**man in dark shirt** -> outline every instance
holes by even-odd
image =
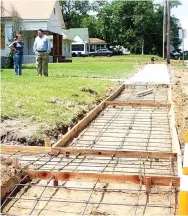
[[[20,75],[21,77],[22,73],[22,68],[23,58],[23,54],[24,42],[22,40],[22,36],[21,34],[17,34],[16,36],[16,40],[12,43],[9,46],[10,49],[14,51],[14,69],[15,75]]]

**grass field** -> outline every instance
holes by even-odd
[[[150,58],[150,56],[121,56],[117,57],[113,57],[109,58],[105,57],[93,58],[74,58],[73,63],[55,64],[49,64],[49,78],[41,77],[37,77],[36,72],[35,65],[24,65],[23,76],[19,77],[14,76],[12,69],[4,69],[2,72],[2,100],[1,113],[2,117],[29,118],[31,117],[38,122],[44,122],[51,125],[58,124],[70,124],[73,118],[74,118],[83,110],[88,110],[88,106],[91,106],[101,99],[105,97],[106,92],[109,87],[113,87],[117,84],[108,81],[88,78],[86,79],[80,77],[84,76],[91,77],[98,76],[96,77],[124,78],[132,75],[137,69],[138,63],[145,64]],[[97,95],[81,91],[82,87],[90,88],[98,93]],[[81,76],[76,79],[70,76]]]
[[[27,118],[31,117],[35,120],[39,122],[43,122],[51,124],[70,124],[72,119],[78,115],[82,110],[87,110],[88,106],[96,103],[96,101],[104,97],[107,89],[115,85],[112,82],[89,79],[73,78],[65,78],[47,77],[49,78],[35,76],[31,76],[13,77],[12,71],[8,70],[3,72],[2,77],[2,102],[1,106],[2,110],[1,117],[18,117]],[[98,95],[92,94],[88,92],[81,91],[82,87],[90,88],[98,93]]]
[[[72,76],[81,77],[89,77],[93,78],[93,77],[116,78],[126,78],[132,75],[133,72],[137,71],[138,67],[138,65],[143,64],[147,64],[152,56],[147,55],[143,56],[135,55],[131,55],[129,56],[115,56],[110,58],[106,57],[94,57],[96,58],[91,57],[73,58],[73,63],[55,64],[50,64],[49,69],[49,75],[52,76],[63,76],[68,77]],[[33,70],[31,69],[35,69],[35,65],[33,64],[31,65],[26,65],[24,66],[26,75],[33,75]],[[158,60],[162,60],[158,57],[157,56]]]

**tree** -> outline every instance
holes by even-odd
[[[89,35],[91,38],[96,37],[101,37],[100,26],[98,25],[100,25],[97,18],[94,16],[92,15],[88,16],[90,15],[86,16],[82,19],[80,27],[87,28],[89,29]]]
[[[162,36],[163,28],[162,30],[163,22],[163,9],[162,5],[154,4],[152,0],[147,1],[138,1],[134,2],[130,1],[114,1],[110,3],[105,5],[100,11],[98,15],[99,20],[102,25],[102,35],[108,43],[115,45],[122,45],[130,50],[135,53],[140,53],[145,51],[146,54],[153,53],[157,54],[162,55],[162,45],[163,41]],[[172,26],[172,38],[171,36],[172,43],[178,46],[180,42],[177,37],[178,25],[178,20],[171,18]],[[172,6],[176,6],[180,3],[177,0]]]
[[[62,11],[64,19],[65,22],[68,28],[79,28],[81,25],[82,20],[84,16],[86,16],[91,9],[91,6],[89,0],[82,1],[68,0],[66,1],[60,1],[60,3],[62,7]]]
[[[10,40],[13,41],[17,33],[20,33],[23,28],[22,20],[19,13],[17,11],[12,4],[12,7],[10,11],[9,12],[9,16],[11,17],[11,21],[12,29],[11,36]],[[13,52],[11,51],[8,53],[7,60],[3,66],[7,68],[13,68]],[[6,18],[4,16],[4,10],[5,10],[4,8],[3,1],[1,1],[1,17],[4,25],[6,22]],[[10,44],[6,44],[7,46]]]
[[[143,1],[120,1],[112,0],[111,2],[106,0],[102,1],[96,0],[92,3],[88,1],[77,1],[69,0],[61,2],[64,19],[68,26],[68,27],[75,28],[86,27],[89,29],[89,33],[90,37],[98,37],[105,40],[108,44],[115,45],[121,45],[125,47],[130,49],[134,53],[147,53],[145,54],[153,53],[157,54],[162,55],[163,39],[163,5],[159,4],[155,4],[153,0]],[[175,48],[179,47],[180,41],[178,38],[178,27],[179,21],[175,17],[171,17],[171,31],[172,29],[171,41]],[[174,0],[176,1],[171,1],[171,8],[176,7],[181,4],[178,0]],[[91,10],[98,15],[88,15]]]

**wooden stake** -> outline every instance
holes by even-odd
[[[54,178],[53,184],[54,186],[58,186],[58,179],[56,178]]]
[[[151,188],[152,182],[151,181],[151,177],[146,177],[145,181],[146,189],[147,193],[150,193],[151,192]]]
[[[51,147],[51,142],[49,138],[45,139],[45,147]]]
[[[18,160],[18,158],[12,158],[12,163],[16,170],[17,168],[18,170],[19,165]]]

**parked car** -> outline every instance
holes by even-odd
[[[111,57],[113,54],[113,52],[107,49],[100,49],[94,52],[90,52],[89,56],[95,57],[96,56],[106,56]]]
[[[188,51],[184,51],[184,60],[188,60]],[[183,60],[183,51],[180,56],[180,59]]]
[[[114,45],[116,46],[110,46],[110,48],[113,52],[113,55],[129,55],[130,53],[130,51],[126,48],[122,47],[124,46],[118,45]]]
[[[174,50],[175,51],[170,52],[170,57],[174,59],[178,59],[181,55],[181,53]]]
[[[129,55],[130,53],[130,51],[129,50],[124,48],[123,50],[122,48],[122,53],[125,55]]]

